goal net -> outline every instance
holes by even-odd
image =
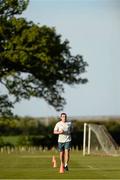
[[[83,143],[83,155],[88,154],[105,154],[114,156],[118,155],[118,146],[104,125],[90,124],[85,123],[84,126],[84,134],[83,138],[84,136]]]

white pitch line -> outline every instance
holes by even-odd
[[[94,167],[90,165],[86,166],[91,169],[96,169],[94,170],[98,169],[97,170],[101,168]]]

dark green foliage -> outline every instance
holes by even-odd
[[[0,0],[0,14],[1,16],[6,18],[10,18],[17,14],[22,14],[22,13],[26,8],[28,4],[29,0]]]
[[[30,99],[30,97],[34,97],[43,98],[51,105],[57,110],[61,110],[66,102],[62,95],[65,92],[63,87],[64,83],[71,85],[82,83],[83,84],[87,82],[87,78],[82,78],[80,75],[86,71],[87,63],[83,59],[82,55],[77,55],[73,56],[70,51],[69,41],[67,40],[62,41],[61,35],[57,34],[55,28],[51,28],[46,26],[42,26],[35,24],[31,21],[32,22],[28,22],[23,18],[17,18],[15,15],[21,14],[23,10],[27,7],[28,1],[22,0],[5,0],[0,2],[1,6],[0,11],[0,67],[0,83],[7,89],[8,93],[14,97],[14,101],[10,101],[7,96],[4,102],[8,101],[8,105],[6,108],[6,114],[9,114],[12,107],[14,107],[14,103],[18,102],[22,99]],[[2,115],[3,110],[1,110],[0,115]],[[2,93],[0,96],[3,97]]]
[[[9,109],[13,108],[13,106],[12,102],[10,102],[9,98],[8,100],[8,95],[1,95],[0,98],[0,115],[5,116],[11,116],[12,114],[11,110]]]
[[[4,141],[2,137],[0,137],[0,147],[3,147],[4,145]]]
[[[29,137],[27,136],[19,136],[17,143],[17,145],[22,146],[30,146],[31,144],[29,140]]]

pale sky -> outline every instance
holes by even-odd
[[[106,115],[120,115],[119,106],[120,108],[120,79],[119,81],[120,73],[120,7],[120,0],[30,0],[30,3],[26,11],[21,15],[29,21],[31,20],[35,23],[39,23],[42,25],[46,25],[50,27],[55,27],[58,34],[61,34],[63,40],[68,39],[70,43],[72,55],[78,54],[83,55],[84,59],[90,65],[87,69],[87,73],[83,75],[88,78],[89,82],[84,85],[78,85],[71,87],[65,84],[65,92],[64,97],[66,98],[67,104],[64,108],[63,112],[65,112],[70,116],[83,116]],[[57,112],[42,99],[31,98],[31,101],[24,100],[20,103],[15,105],[14,113],[23,116],[34,116],[38,117],[43,116],[57,116],[62,112]]]

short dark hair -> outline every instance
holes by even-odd
[[[60,117],[63,115],[65,115],[66,120],[67,118],[67,114],[63,112],[64,113],[61,113]]]
[[[67,116],[67,114],[63,112],[62,114],[61,112],[61,117],[63,115]]]

